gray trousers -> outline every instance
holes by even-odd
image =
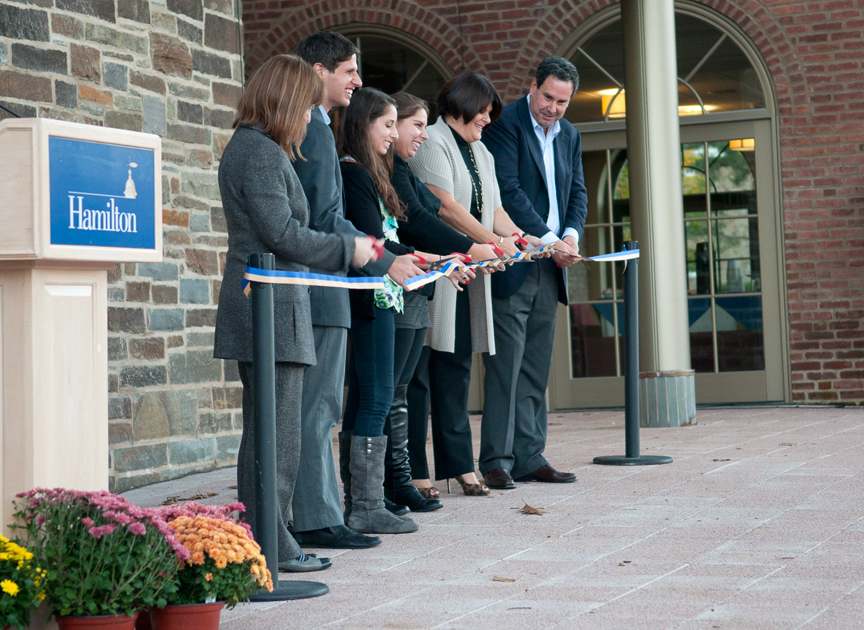
[[[347,329],[338,327],[313,326],[317,365],[306,368],[303,380],[301,423],[301,440],[299,473],[293,497],[293,531],[302,532],[344,524],[333,454],[331,429],[339,422],[342,412],[347,341]]]
[[[299,364],[279,362],[275,363],[276,396],[277,499],[278,503],[278,562],[293,560],[301,554],[301,549],[289,531],[291,506],[298,469],[300,450],[300,406],[304,366]],[[243,386],[243,429],[238,456],[237,474],[238,484],[238,498],[246,507],[245,518],[252,527],[256,539],[260,538],[256,517],[254,422],[254,371],[251,362],[239,362],[239,372]]]
[[[548,463],[543,456],[547,433],[547,410],[545,397],[552,357],[558,293],[555,263],[549,258],[531,264],[531,269],[521,288],[509,298],[493,298],[493,305],[496,352],[493,356],[484,355],[485,375],[479,470],[484,473],[496,468],[505,468],[515,479],[528,474]]]

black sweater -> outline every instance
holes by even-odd
[[[438,216],[441,202],[413,173],[405,161],[398,154],[394,154],[394,168],[391,182],[399,198],[406,207],[405,219],[399,222],[399,236],[401,241],[422,251],[445,256],[453,252],[466,253],[474,243],[473,240],[463,235],[442,221]]]
[[[346,160],[340,162],[344,186],[346,204],[345,217],[360,231],[378,238],[385,238],[385,242],[385,248],[396,256],[413,253],[414,248],[386,239],[383,230],[384,217],[380,209],[378,192],[368,170],[358,163]],[[374,305],[374,290],[350,290],[349,294],[352,316],[360,316],[370,319],[375,318],[377,309]],[[364,271],[359,271],[352,266],[349,271],[348,276],[365,276]]]
[[[340,164],[344,184],[346,204],[345,216],[360,231],[378,238],[384,238],[383,226],[384,218],[380,210],[378,191],[375,187],[370,173],[366,168],[356,162],[344,160]],[[385,243],[385,248],[397,256],[412,253],[415,248],[406,246],[398,242],[387,239]]]

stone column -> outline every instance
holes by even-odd
[[[695,421],[694,373],[691,369],[687,300],[686,255],[682,201],[675,30],[673,0],[621,0],[624,43],[626,115],[630,187],[630,210],[634,240],[640,241],[640,366],[641,426],[678,426]]]

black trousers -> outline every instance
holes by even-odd
[[[395,335],[394,366],[394,386],[408,385],[414,373],[420,359],[426,334],[426,329],[396,328]]]
[[[455,344],[453,353],[424,349],[408,390],[409,420],[409,455],[413,478],[420,479],[429,478],[428,466],[425,453],[427,413],[426,392],[431,405],[431,416],[436,480],[448,479],[474,471],[474,463],[471,431],[467,410],[472,359],[470,320],[470,305],[467,290],[457,295]]]

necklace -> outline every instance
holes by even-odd
[[[483,186],[481,177],[474,156],[473,151],[469,144],[468,150],[475,173],[477,176],[477,181],[480,185],[479,195],[475,181],[475,179],[469,175],[474,193],[475,197],[477,200],[478,214],[482,214],[483,208]]]

